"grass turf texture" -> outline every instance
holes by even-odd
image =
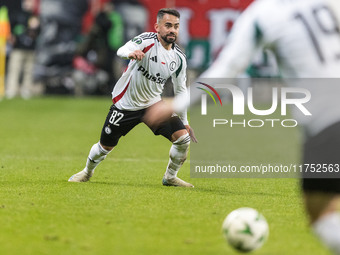
[[[221,226],[224,219],[229,212],[239,207],[254,207],[264,214],[270,224],[270,236],[268,242],[254,254],[273,254],[278,255],[295,254],[324,255],[329,254],[309,231],[300,196],[298,180],[294,179],[189,179],[189,163],[185,163],[178,176],[195,184],[195,189],[187,189],[161,186],[161,181],[167,162],[170,143],[162,137],[155,137],[144,125],[140,125],[120,141],[119,145],[98,168],[90,183],[67,183],[68,177],[82,169],[91,146],[98,141],[101,128],[110,105],[110,99],[43,98],[28,101],[16,100],[0,102],[0,254],[6,255],[25,254],[73,254],[137,254],[141,255],[200,254],[211,255],[238,254],[224,242],[221,232]]]

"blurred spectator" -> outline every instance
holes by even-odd
[[[147,24],[148,20],[148,15],[147,11],[143,5],[137,0],[115,0],[114,2],[117,10],[122,16],[124,24],[124,41],[127,41],[142,33],[146,31]]]
[[[9,59],[7,80],[6,87],[6,98],[12,98],[16,96],[20,93],[21,97],[28,98],[32,95],[34,88],[33,76],[32,74],[33,70],[35,53],[34,52],[36,40],[39,32],[39,18],[33,14],[34,2],[31,0],[24,0],[22,4],[22,9],[12,16],[11,24],[12,26],[12,35],[11,40],[12,48]]]
[[[74,61],[75,72],[73,76],[76,83],[76,94],[93,93],[99,90],[99,91],[105,94],[113,89],[112,87],[116,80],[113,67],[116,62],[115,59],[117,49],[123,44],[123,23],[120,14],[114,10],[114,5],[110,2],[103,5],[103,9],[96,15],[94,23],[85,39],[79,46],[76,53],[77,56]]]
[[[88,0],[41,0],[40,5],[41,33],[38,40],[35,73],[35,78],[45,82],[47,93],[68,93],[74,88],[70,76],[72,73],[72,63],[75,53],[78,38],[80,34],[83,16],[88,8]]]
[[[9,20],[14,22],[17,14],[20,10],[21,12],[21,0],[14,0],[10,1],[6,0],[0,0],[0,8],[5,5],[8,11]],[[6,63],[9,63],[8,62],[9,55],[12,49],[12,44],[10,43],[10,39],[9,37],[7,42],[6,49]],[[6,64],[6,70],[8,69],[8,65]],[[6,72],[7,74],[7,71]]]

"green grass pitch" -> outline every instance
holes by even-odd
[[[161,186],[161,180],[168,160],[169,142],[161,137],[155,137],[145,125],[140,125],[120,141],[117,147],[97,169],[90,183],[67,183],[68,178],[83,168],[90,148],[99,138],[100,131],[110,105],[110,99],[96,98],[92,99],[58,98],[51,97],[26,101],[20,99],[0,101],[0,255],[30,254],[67,255],[87,254],[106,255],[110,254],[167,255],[212,255],[239,254],[227,245],[222,236],[221,225],[226,215],[235,208],[247,206],[256,208],[267,217],[270,228],[269,239],[263,248],[253,253],[260,255],[306,255],[325,255],[329,254],[309,231],[301,200],[298,179],[190,179],[189,166],[187,161],[178,175],[196,185],[194,189],[187,189]]]

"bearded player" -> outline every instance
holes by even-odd
[[[166,81],[171,77],[175,95],[184,97],[187,93],[186,82],[186,57],[179,47],[175,42],[178,36],[180,15],[177,10],[165,8],[158,11],[155,27],[156,32],[143,33],[128,42],[118,50],[117,55],[122,58],[130,60],[126,70],[116,84],[112,92],[112,105],[108,114],[101,133],[100,141],[92,146],[84,169],[80,172],[70,177],[69,182],[85,182],[90,180],[98,164],[105,159],[108,154],[116,147],[120,138],[125,135],[137,125],[142,122],[146,124],[153,132],[156,135],[161,135],[171,141],[172,145],[170,149],[170,158],[161,184],[168,186],[194,187],[193,185],[184,181],[177,177],[177,173],[186,159],[191,136],[193,141],[196,140],[188,123],[186,110],[173,115],[170,119],[155,125],[148,122],[143,117],[147,109],[161,101],[161,96]]]

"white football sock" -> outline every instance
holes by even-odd
[[[174,142],[173,143],[170,149],[170,154],[169,152],[170,157],[168,165],[165,174],[165,178],[168,179],[175,178],[180,168],[183,164],[186,159],[189,146],[190,142],[190,138],[189,134],[187,134],[180,137]]]
[[[318,220],[312,225],[314,232],[320,239],[334,254],[339,255],[340,255],[340,214],[336,212],[334,212],[323,217]]]
[[[91,149],[87,160],[85,169],[84,169],[87,173],[92,174],[99,163],[105,159],[107,155],[110,151],[105,150],[100,144],[99,142],[95,144],[94,144]]]

